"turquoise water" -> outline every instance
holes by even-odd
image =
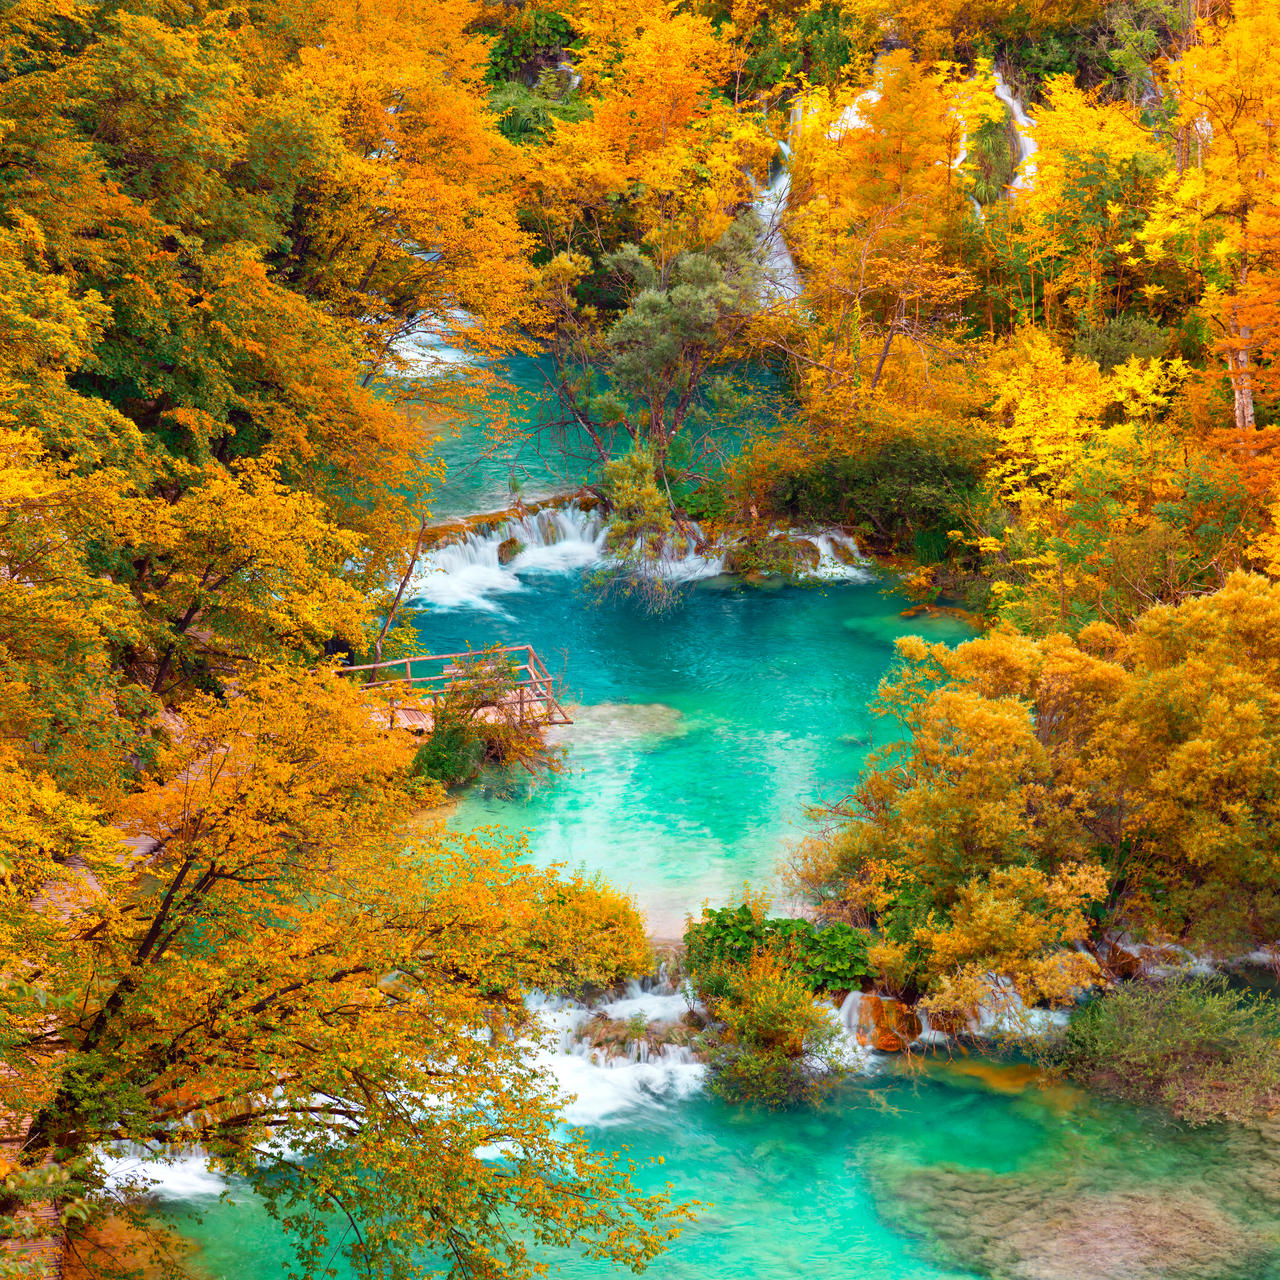
[[[638,1180],[652,1190],[671,1182],[674,1193],[707,1206],[648,1274],[667,1280],[772,1280],[793,1277],[809,1280],[971,1280],[988,1275],[1044,1280],[1278,1280],[1275,1254],[1280,1164],[1275,1149],[1234,1136],[1186,1131],[1159,1116],[1093,1100],[1071,1089],[1024,1087],[1018,1071],[960,1060],[917,1071],[888,1063],[877,1076],[850,1082],[824,1110],[784,1118],[732,1111],[701,1096],[679,1104],[646,1098],[593,1133],[602,1148],[626,1144],[632,1157],[665,1157],[665,1165],[644,1170]],[[219,1280],[262,1280],[282,1274],[290,1252],[279,1229],[254,1202],[191,1198],[177,1209],[177,1226],[201,1247],[197,1260],[207,1276]],[[603,1263],[572,1255],[549,1256],[553,1275],[588,1280],[619,1274]]]
[[[509,390],[503,397],[516,437],[495,445],[483,423],[469,423],[459,431],[444,431],[434,442],[434,453],[448,466],[447,481],[433,497],[432,511],[439,518],[499,510],[509,506],[517,493],[528,501],[565,488],[575,488],[597,473],[598,459],[588,439],[575,427],[539,430],[540,425],[556,421],[559,415],[558,403],[548,387],[549,364],[543,360],[519,356],[503,363],[498,370]],[[755,430],[786,410],[777,380],[762,369],[745,366],[732,371],[733,395],[737,407],[729,418],[704,434],[712,452],[736,453],[743,424],[749,421]],[[714,460],[704,463],[714,471]]]
[[[562,1079],[580,1099],[569,1115],[600,1149],[665,1161],[640,1172],[641,1185],[704,1203],[704,1212],[647,1274],[665,1280],[845,1280],[1280,1280],[1280,1144],[1239,1129],[1189,1132],[1165,1117],[1027,1081],[1027,1069],[961,1056],[954,1060],[876,1061],[871,1075],[853,1078],[819,1111],[780,1116],[734,1111],[689,1088],[661,1069],[591,1068],[577,1058]],[[683,910],[772,876],[780,852],[805,829],[805,804],[839,795],[855,775],[871,735],[885,732],[866,705],[891,657],[893,638],[909,630],[952,642],[966,633],[954,618],[900,617],[901,601],[874,583],[765,591],[696,587],[679,611],[653,618],[625,601],[599,601],[575,573],[535,575],[492,607],[427,612],[418,621],[431,648],[508,641],[532,642],[560,670],[577,702],[566,773],[525,795],[467,794],[454,820],[467,824],[496,823],[528,831],[533,857],[587,865],[632,888],[659,927],[675,928]],[[282,1274],[290,1255],[287,1239],[250,1196],[229,1204],[178,1183],[167,1200],[205,1275],[218,1280],[265,1280]],[[548,1258],[552,1275],[579,1280],[622,1274],[571,1253]]]
[[[588,470],[580,461],[569,462],[549,449],[540,448],[537,441],[496,444],[486,436],[484,425],[477,424],[458,431],[445,431],[434,443],[434,454],[446,464],[448,480],[433,497],[432,510],[436,517],[447,517],[501,509],[509,505],[516,492],[532,498],[571,485]],[[553,418],[556,404],[547,388],[543,365],[534,359],[514,359],[502,366],[502,376],[511,388],[509,408],[515,430],[527,432],[535,423]],[[573,452],[579,452],[577,439],[573,441]]]
[[[654,616],[629,599],[603,599],[576,575],[530,575],[526,591],[499,597],[503,613],[475,609],[423,613],[418,628],[430,650],[449,652],[493,642],[532,644],[563,681],[575,724],[560,734],[567,749],[566,770],[513,800],[482,786],[463,794],[456,821],[466,827],[493,824],[527,832],[534,859],[586,867],[631,890],[661,936],[681,932],[684,914],[708,898],[722,903],[745,883],[769,887],[784,849],[809,829],[805,806],[841,798],[856,775],[873,739],[886,737],[892,726],[869,713],[868,704],[892,658],[894,638],[912,631],[952,643],[972,633],[950,616],[901,618],[905,601],[878,582],[758,591],[703,584],[692,588],[679,608]]]

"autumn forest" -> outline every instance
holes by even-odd
[[[0,0],[0,1277],[587,1279],[640,1272],[675,1280],[1276,1280],[1280,1275],[1280,66],[1276,0]]]

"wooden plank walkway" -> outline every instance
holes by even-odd
[[[33,1231],[31,1238],[0,1240],[0,1260],[6,1263],[17,1262],[20,1276],[34,1280],[63,1280],[66,1251],[66,1240],[57,1204],[52,1201],[32,1203],[15,1216],[29,1220]],[[17,1155],[25,1145],[32,1118],[0,1110],[0,1169],[17,1162]]]
[[[390,713],[393,727],[429,733],[435,721],[432,710],[449,691],[465,683],[469,677],[482,677],[486,664],[508,663],[512,677],[501,699],[481,706],[478,717],[493,722],[512,720],[522,725],[566,725],[573,722],[561,703],[555,680],[531,645],[497,647],[473,652],[424,655],[338,669],[341,675],[363,676],[367,688],[407,687],[418,695],[413,703],[393,704]]]

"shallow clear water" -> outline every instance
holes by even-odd
[[[1156,1115],[1093,1100],[1072,1089],[1027,1087],[1023,1069],[963,1060],[935,1061],[918,1071],[885,1062],[877,1075],[851,1081],[823,1111],[780,1117],[731,1110],[701,1096],[678,1102],[636,1090],[592,1131],[602,1148],[626,1144],[632,1158],[665,1157],[638,1177],[651,1190],[670,1182],[674,1195],[701,1201],[706,1208],[648,1274],[668,1280],[805,1278],[809,1280],[967,1280],[992,1273],[1050,1280],[1118,1280],[1201,1276],[1235,1280],[1277,1280],[1274,1245],[1277,1200],[1261,1188],[1280,1171],[1273,1152],[1224,1144],[1218,1134],[1188,1132]],[[216,1280],[264,1280],[282,1273],[289,1251],[281,1232],[250,1199],[231,1205],[189,1194],[171,1206],[184,1233],[200,1245],[199,1263]],[[591,1280],[617,1273],[601,1262],[564,1254],[548,1258],[554,1275]],[[1197,1229],[1190,1267],[1178,1251],[1187,1222]],[[1003,1247],[1014,1249],[1015,1271],[993,1270],[991,1262]],[[1205,1258],[1208,1237],[1218,1253]]]
[[[971,634],[951,616],[902,618],[903,597],[887,594],[879,582],[759,590],[704,583],[691,588],[681,606],[655,617],[627,599],[603,599],[574,573],[525,576],[525,589],[499,597],[501,612],[473,608],[424,612],[418,624],[428,649],[447,652],[494,642],[532,644],[552,670],[562,675],[575,724],[560,733],[567,750],[566,771],[513,800],[482,787],[463,793],[455,822],[464,827],[495,824],[527,832],[534,859],[596,869],[635,894],[657,934],[680,933],[685,912],[697,912],[704,898],[722,903],[749,882],[769,886],[786,845],[807,830],[805,806],[844,795],[876,735],[883,738],[891,728],[867,707],[892,658],[894,638],[910,632],[952,642]]]

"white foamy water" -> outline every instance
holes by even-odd
[[[761,300],[765,305],[790,302],[801,295],[803,288],[793,257],[782,233],[782,222],[790,203],[791,177],[788,162],[791,151],[783,143],[780,148],[781,160],[776,173],[754,202],[753,208],[761,224],[759,248],[762,271]]]
[[[1032,133],[1035,127],[1034,122],[1028,115],[1019,99],[1010,89],[999,71],[994,71],[993,76],[995,83],[994,91],[997,97],[1008,109],[1012,115],[1018,140],[1019,164],[1010,187],[1011,191],[1026,189],[1033,185],[1036,168],[1029,160],[1038,148],[1038,143]]]
[[[690,1009],[687,999],[664,984],[646,993],[638,983],[632,983],[625,997],[594,1008],[575,1001],[557,1000],[534,994],[527,1003],[551,1037],[550,1045],[535,1052],[535,1062],[553,1076],[563,1093],[570,1096],[561,1111],[567,1125],[597,1127],[621,1122],[638,1109],[665,1106],[697,1094],[705,1084],[706,1066],[695,1061],[687,1046],[663,1046],[655,1057],[644,1044],[631,1046],[626,1057],[610,1057],[601,1049],[594,1048],[579,1034],[583,1023],[597,1011],[621,1020],[643,1013],[647,1021],[675,1020]]]
[[[691,1001],[680,991],[668,993],[636,991],[634,995],[629,991],[627,996],[603,1005],[601,1011],[611,1018],[624,1021],[642,1015],[647,1022],[679,1020],[691,1008]]]
[[[605,524],[599,514],[571,504],[561,509],[545,508],[535,514],[506,520],[488,534],[472,533],[459,540],[438,545],[425,556],[411,585],[412,595],[420,602],[443,608],[472,608],[499,611],[498,597],[523,590],[522,574],[571,573],[601,562],[604,556]],[[499,548],[514,538],[524,548],[504,565],[500,560]]]
[[[824,1011],[840,1032],[839,1049],[844,1065],[851,1070],[859,1070],[869,1075],[874,1069],[875,1060],[870,1050],[858,1042],[858,1037],[861,997],[861,992],[851,991],[838,1009],[829,1004],[824,1004]]]
[[[454,344],[461,332],[475,324],[473,317],[458,308],[449,313],[449,326],[423,327],[398,338],[393,345],[394,353],[404,365],[404,375],[413,378],[427,378],[480,363],[476,356]]]
[[[433,548],[424,558],[411,585],[411,599],[443,609],[469,608],[501,612],[503,597],[523,591],[529,576],[580,572],[594,566],[607,567],[612,560],[606,549],[606,523],[599,511],[589,511],[574,503],[504,520],[487,532],[476,531]],[[727,548],[709,546],[699,525],[690,524],[672,534],[664,553],[650,568],[656,577],[675,583],[692,583],[721,576],[725,571]],[[818,553],[818,563],[802,576],[822,581],[866,581],[872,577],[853,538],[839,530],[828,529],[793,536],[777,532],[774,537],[794,536],[811,543]],[[518,552],[502,564],[499,549],[513,540],[520,545]]]
[[[218,1197],[227,1186],[225,1178],[210,1169],[206,1158],[197,1152],[185,1155],[172,1163],[156,1160],[128,1151],[111,1151],[100,1156],[106,1175],[107,1190],[119,1191],[125,1188],[140,1188],[161,1198],[184,1201]]]

